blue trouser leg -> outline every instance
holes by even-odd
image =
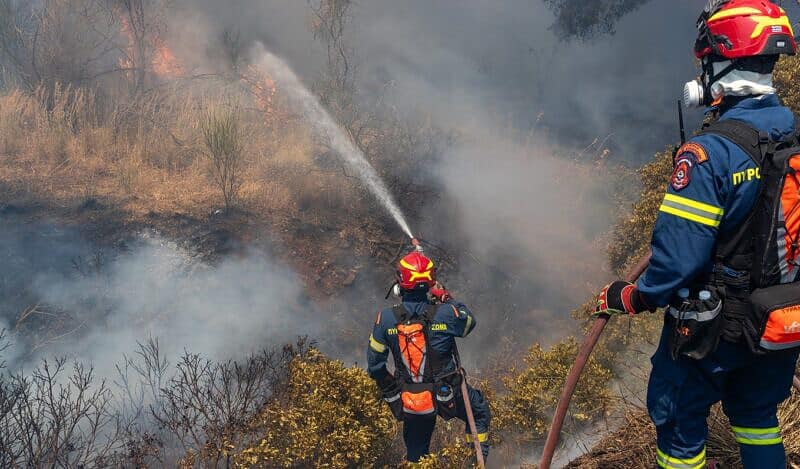
[[[488,457],[490,447],[488,439],[488,433],[491,419],[491,415],[488,403],[484,397],[482,392],[468,385],[468,393],[471,406],[481,447],[484,457]],[[465,433],[467,437],[467,441],[471,443],[471,430],[467,418],[466,410],[461,392],[456,394],[456,417],[465,422]]]
[[[777,406],[790,395],[790,390],[799,351],[786,351],[769,354],[759,358],[751,364],[731,372],[726,383],[726,393],[722,400],[724,409],[730,420],[734,434],[739,444],[744,468],[782,469],[786,467],[786,458],[777,416]]]
[[[668,332],[665,327],[658,349],[652,359],[653,366],[648,389],[648,410],[657,430],[658,466],[669,469],[702,468],[705,464],[706,419],[712,405],[721,400],[740,444],[745,469],[776,469],[785,467],[785,457],[776,415],[777,405],[788,396],[799,351],[793,351],[756,355],[749,352],[744,346],[722,341],[717,350],[701,361],[682,357],[672,361],[667,344]]]
[[[708,430],[706,421],[711,406],[721,398],[721,390],[692,364],[689,359],[672,360],[668,348],[666,332],[664,333],[658,348],[651,361],[653,366],[648,386],[647,399],[648,411],[657,431],[657,462],[659,467],[671,469],[697,469],[705,467],[705,444]]]
[[[405,414],[403,420],[403,436],[406,447],[408,462],[418,462],[421,457],[427,455],[429,452],[430,443],[436,423],[436,414],[424,416]]]

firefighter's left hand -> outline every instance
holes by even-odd
[[[446,290],[444,286],[437,282],[430,290],[431,297],[442,303],[446,302],[447,300],[452,299],[452,295]]]
[[[597,303],[593,316],[620,314],[628,314],[632,315],[649,309],[644,303],[639,294],[635,286],[631,283],[619,280],[606,286],[600,293],[597,298]]]

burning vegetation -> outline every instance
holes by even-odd
[[[222,31],[213,60],[200,60],[184,52],[170,30],[173,1],[46,0],[37,4],[0,0],[0,216],[5,224],[47,220],[84,229],[91,243],[123,253],[130,249],[122,233],[156,230],[202,251],[181,267],[192,275],[218,266],[222,257],[247,256],[252,248],[270,250],[296,272],[306,294],[278,305],[291,313],[311,309],[336,332],[315,342],[288,337],[248,355],[221,357],[193,349],[171,358],[162,350],[164,338],[136,337],[139,347],[121,352],[117,368],[99,376],[90,363],[51,356],[64,341],[79,343],[95,328],[112,327],[109,318],[117,304],[107,298],[115,271],[100,255],[88,261],[70,258],[69,276],[90,277],[96,290],[76,304],[93,312],[93,325],[63,305],[46,303],[33,287],[12,282],[19,273],[10,271],[0,284],[5,299],[0,320],[8,328],[0,350],[0,466],[69,467],[397,467],[404,456],[399,428],[364,369],[324,355],[324,348],[345,357],[362,356],[377,294],[391,274],[389,266],[406,245],[384,212],[335,154],[329,138],[314,131],[273,73],[251,64],[236,31]],[[492,436],[497,464],[528,463],[545,435],[551,413],[577,349],[577,339],[538,336],[547,343],[531,345],[510,326],[509,315],[535,325],[545,306],[523,308],[512,287],[528,291],[536,276],[514,277],[527,273],[520,258],[500,259],[515,275],[490,265],[470,250],[468,240],[456,238],[433,249],[443,271],[478,312],[482,328],[509,327],[501,341],[493,337],[474,379],[486,389],[494,416]],[[359,94],[348,36],[349,0],[310,1],[310,32],[321,43],[326,65],[311,88],[413,217],[459,228],[459,215],[432,171],[423,171],[470,135],[435,125],[430,119],[405,116],[383,102]],[[574,398],[565,441],[596,440],[587,429],[594,425],[602,431],[600,444],[572,463],[571,468],[641,467],[653,461],[653,430],[637,403],[617,398],[619,385],[640,389],[646,372],[646,354],[658,335],[658,314],[646,320],[615,320],[599,344]],[[552,179],[582,182],[558,210],[569,211],[603,197],[634,207],[618,222],[607,257],[619,273],[644,251],[671,168],[670,151],[662,152],[638,171],[641,194],[633,194],[627,181],[633,171],[609,163],[605,147],[595,159],[584,155],[554,164]],[[431,454],[420,467],[465,467],[470,456],[460,421],[438,426]],[[788,104],[800,111],[797,59],[786,59],[775,77]],[[609,31],[615,18],[645,2],[600,2],[615,14],[586,13],[594,31]],[[797,395],[782,410],[787,448],[797,454],[800,438]],[[734,448],[717,412],[709,454],[735,463]],[[541,158],[541,147],[527,133],[507,130],[521,160]],[[570,279],[586,267],[582,254],[599,248],[589,238],[555,275]],[[579,333],[588,316],[581,306],[570,321],[553,319],[550,329]],[[542,237],[557,239],[578,227],[537,221]],[[549,2],[557,12],[558,27],[572,33],[570,2]],[[140,311],[130,322],[171,315],[175,311]],[[508,363],[510,350],[524,356],[520,363]],[[586,284],[577,289],[588,294],[596,285]],[[622,361],[636,366],[618,370]]]

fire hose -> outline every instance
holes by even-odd
[[[591,329],[585,338],[581,346],[577,357],[568,375],[557,406],[547,437],[538,469],[549,469],[553,458],[569,405],[579,379],[591,353],[596,345],[601,334],[608,322],[610,316],[599,316],[594,322]],[[651,255],[648,251],[626,275],[624,279],[629,282],[633,283],[641,276],[648,266]],[[794,375],[792,384],[795,389],[800,392],[800,378]]]
[[[466,379],[466,374],[462,367],[461,372],[462,377],[461,382],[461,392],[464,403],[465,409],[474,447],[476,454],[476,458],[479,469],[484,469],[485,465],[483,454],[474,417],[471,406]]]
[[[477,466],[481,469],[485,469],[485,463],[476,425],[472,409],[468,390],[466,372],[461,364],[460,356],[458,352],[458,348],[454,346],[453,356],[454,356],[458,372],[461,376],[461,394],[463,401],[467,418],[467,422],[469,427],[476,455]]]
[[[590,355],[597,343],[601,334],[609,320],[609,315],[596,318],[590,331],[586,336],[581,346],[577,357],[568,375],[560,397],[547,437],[538,469],[549,469],[551,464],[573,393],[577,385],[578,381]],[[632,283],[636,281],[646,269],[649,263],[651,253],[647,252],[626,275],[624,279]]]
[[[473,412],[470,401],[467,383],[466,372],[462,366],[458,349],[454,344],[453,354],[458,372],[461,376],[461,383],[460,388],[467,418],[467,422],[469,427],[476,455],[477,466],[481,469],[485,469],[485,463]],[[416,238],[411,238],[411,244],[417,252],[425,252],[421,242]]]

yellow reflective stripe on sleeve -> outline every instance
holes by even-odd
[[[488,439],[488,432],[484,432],[486,433],[480,433],[477,435],[478,439],[478,442],[482,443],[487,441]],[[469,443],[473,442],[473,439],[471,434],[466,434],[465,437],[466,437],[466,441]]]
[[[659,211],[666,213],[698,223],[717,228],[720,224],[725,211],[721,208],[672,194],[666,194]]]
[[[688,207],[697,209],[707,213],[720,216],[724,214],[724,209],[708,204],[700,202],[673,194],[665,194],[664,200],[678,203]]]
[[[781,444],[782,440],[780,427],[760,428],[752,428],[732,426],[733,431],[737,442],[741,444],[761,446]]]
[[[462,336],[462,337],[466,337],[466,336],[469,332],[472,325],[472,320],[473,322],[471,315],[467,315],[467,320],[465,326],[464,332]]]
[[[378,353],[382,353],[386,352],[387,348],[387,346],[383,344],[382,344],[375,339],[374,338],[372,334],[371,334],[369,339],[370,341],[370,348],[376,352]]]
[[[706,462],[706,452],[705,447],[697,456],[690,458],[679,458],[667,455],[659,448],[657,448],[657,463],[659,467],[666,469],[700,469],[705,468]]]

